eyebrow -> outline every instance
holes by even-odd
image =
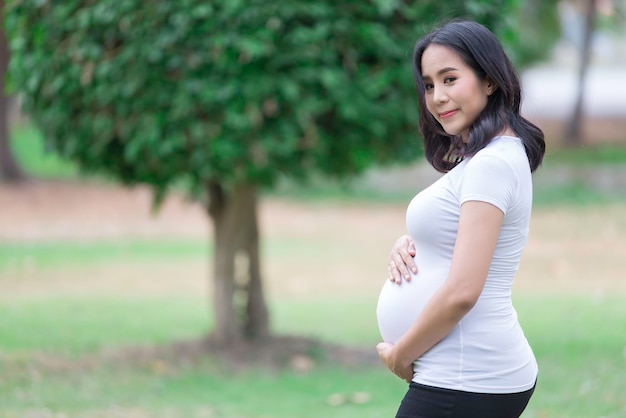
[[[453,67],[445,67],[438,71],[436,75],[441,75],[451,71],[458,71],[458,69]],[[422,78],[430,78],[430,76],[428,75],[422,75]]]

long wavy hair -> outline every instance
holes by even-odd
[[[520,138],[525,148],[532,172],[536,170],[541,163],[545,152],[545,142],[542,130],[520,115],[521,99],[521,86],[518,74],[494,34],[485,27],[477,23],[469,21],[452,21],[434,30],[417,41],[413,56],[413,68],[419,103],[419,129],[423,137],[425,157],[434,168],[441,172],[447,172],[465,158],[473,155],[483,148],[496,136],[508,127]],[[421,62],[424,51],[432,43],[453,49],[475,73],[479,80],[483,80],[487,77],[497,85],[494,93],[490,95],[486,106],[471,125],[467,143],[462,142],[460,135],[448,135],[441,125],[426,108],[425,87],[421,71]]]

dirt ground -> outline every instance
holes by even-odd
[[[404,204],[304,203],[272,198],[261,200],[260,219],[263,240],[291,246],[287,256],[268,251],[263,268],[265,281],[270,297],[304,297],[332,295],[376,295],[384,279],[386,258],[391,244],[404,230]],[[67,182],[33,181],[19,187],[0,185],[0,245],[8,246],[33,241],[42,242],[141,239],[209,239],[211,227],[202,207],[179,196],[171,196],[157,215],[151,215],[151,193],[145,188],[126,189],[114,186]],[[535,208],[528,245],[525,251],[516,285],[519,291],[570,292],[600,295],[626,290],[623,259],[626,254],[626,219],[623,205],[605,206]],[[120,272],[120,265],[101,265],[89,270],[41,270],[27,260],[12,260],[4,270],[0,270],[0,294],[2,298],[53,293],[73,294],[94,293],[116,293],[123,287],[125,293],[154,294],[210,292],[209,280],[210,258],[206,260],[172,264],[156,263],[152,265],[126,263]]]

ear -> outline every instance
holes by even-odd
[[[487,96],[491,96],[497,89],[498,87],[496,83],[488,77],[487,76],[483,82],[483,83]]]

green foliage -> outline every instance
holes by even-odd
[[[558,0],[528,0],[521,2],[520,7],[515,14],[503,15],[503,19],[508,20],[509,24],[500,36],[501,41],[505,43],[508,55],[517,66],[522,67],[526,66],[533,62],[547,58],[551,52],[554,42],[559,38],[561,31],[557,6]]]
[[[485,1],[417,1],[373,0],[360,2],[327,0],[315,2],[300,0],[268,2],[262,0],[217,2],[155,0],[148,3],[138,0],[78,0],[61,2],[14,0],[8,6],[6,24],[14,54],[10,71],[12,85],[24,94],[25,106],[44,133],[50,147],[88,171],[111,173],[126,183],[145,182],[161,191],[182,180],[196,191],[212,180],[227,185],[243,181],[271,185],[280,174],[302,179],[315,172],[340,178],[360,173],[370,165],[408,162],[421,153],[416,131],[417,113],[410,58],[415,40],[433,25],[452,18],[465,17],[480,21],[511,42],[515,37],[511,18],[519,5],[516,0]]]

